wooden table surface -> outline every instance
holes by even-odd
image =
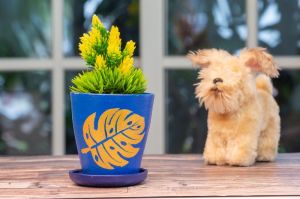
[[[136,186],[120,188],[92,188],[76,186],[69,178],[68,173],[69,170],[79,168],[79,161],[77,156],[60,156],[16,157],[0,157],[0,198],[7,198],[11,197],[18,198],[70,198],[125,197],[171,197],[202,196],[210,197],[227,196],[300,196],[300,153],[292,154],[280,154],[276,162],[272,163],[257,163],[255,166],[246,168],[239,167],[217,166],[205,166],[200,155],[145,155],[142,166],[150,171],[147,179],[143,184]]]

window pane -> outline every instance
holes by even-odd
[[[66,153],[69,154],[77,154],[77,150],[75,140],[73,129],[72,118],[71,110],[70,91],[69,87],[71,86],[71,82],[72,78],[76,76],[81,71],[77,70],[79,71],[67,71],[65,74],[65,86],[66,84],[65,91],[65,115],[66,133]]]
[[[281,133],[281,137],[280,152],[300,152],[300,122],[299,124],[300,112],[300,70],[281,70],[279,79],[274,79],[273,82],[277,92],[275,92],[276,96],[276,99],[280,106],[281,124],[282,129]]]
[[[8,1],[2,0],[0,2],[0,28],[1,32],[0,37],[0,57],[51,57],[51,22],[51,0],[12,0]]]
[[[231,52],[235,52],[245,46],[245,42],[247,35],[247,30],[245,16],[245,0],[225,0],[221,1],[215,0],[169,0],[168,3],[167,29],[168,40],[166,53],[172,55],[185,54],[190,50],[195,50],[201,48],[212,48],[212,47],[225,49]]]
[[[287,1],[277,0],[259,0],[258,3],[259,16],[258,25],[258,33],[259,45],[267,48],[273,53],[277,55],[293,55],[300,54],[300,4],[298,0],[291,0]]]
[[[167,116],[166,121],[167,149],[167,153],[189,153],[202,152],[203,150],[206,137],[207,130],[207,126],[206,122],[207,118],[207,111],[203,108],[199,108],[198,102],[195,98],[194,93],[194,88],[193,84],[195,84],[197,79],[197,70],[184,70],[172,69],[170,70],[166,70],[166,92],[167,90],[166,113]]]
[[[28,72],[1,72],[0,75],[0,155],[32,155],[51,154],[51,149],[51,85],[50,81],[51,77],[50,72],[42,71],[32,71]]]
[[[197,71],[193,70],[183,70],[173,69],[171,70],[166,70],[166,111],[167,119],[166,117],[167,153],[195,153],[203,151],[207,130],[207,113],[203,107],[199,108],[198,103],[194,96],[194,85],[197,81]],[[300,152],[300,125],[299,121],[300,115],[300,70],[281,70],[279,79],[274,79],[273,83],[274,83],[276,99],[280,107],[281,123],[282,130],[281,131],[280,152]]]
[[[65,56],[78,56],[78,49],[79,37],[85,32],[89,29],[92,16],[94,13],[98,15],[104,24],[108,29],[111,25],[115,25],[119,27],[121,33],[122,41],[133,40],[137,43],[136,56],[138,55],[139,49],[139,0],[102,0],[98,1],[92,0],[64,0],[64,38],[63,47]]]

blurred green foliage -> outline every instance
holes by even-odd
[[[166,54],[175,55],[182,55],[191,50],[196,50],[200,48],[219,48],[227,50],[231,52],[236,52],[246,45],[247,32],[246,19],[246,1],[242,0],[224,0],[220,1],[216,0],[168,0],[166,29],[168,38],[166,49]]]
[[[52,49],[52,29],[51,6],[51,0],[45,0],[0,0],[0,28],[1,32],[0,37],[0,57],[37,57],[41,58],[46,57],[50,57],[52,53],[51,51]]]
[[[51,154],[51,85],[51,76],[49,72],[45,71],[32,71],[28,72],[1,72],[0,75],[0,154],[11,155],[36,155]]]
[[[80,36],[90,28],[92,15],[95,14],[100,17],[104,24],[106,28],[110,28],[113,25],[119,27],[121,34],[121,38],[125,41],[133,40],[137,42],[136,50],[134,55],[137,56],[139,55],[139,0],[104,0],[100,1],[82,0],[64,0],[64,45],[63,47],[65,56],[75,56],[79,55],[78,46]]]

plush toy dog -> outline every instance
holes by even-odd
[[[245,166],[249,166],[255,163],[255,161],[272,161],[276,158],[280,133],[280,123],[279,108],[272,95],[273,86],[269,77],[278,77],[279,74],[278,69],[271,55],[262,48],[253,48],[251,49],[244,49],[239,56],[234,56],[223,50],[211,49],[200,50],[189,53],[187,57],[196,65],[200,66],[202,69],[199,73],[199,77],[200,83],[197,85],[195,93],[201,105],[204,103],[206,109],[208,109],[208,135],[205,146],[204,153],[204,159],[207,164]],[[263,72],[256,77],[253,72]]]

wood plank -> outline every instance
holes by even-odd
[[[126,188],[95,188],[81,187],[74,185],[68,176],[68,170],[79,168],[79,161],[77,156],[42,156],[20,157],[0,157],[0,198],[44,198],[48,197],[55,198],[76,198],[81,197],[85,198],[108,197],[169,197],[204,196],[208,197],[229,196],[300,196],[300,153],[292,154],[280,154],[276,162],[272,163],[258,163],[251,167],[208,166],[204,165],[201,155],[161,155],[163,156],[149,155],[145,156],[143,162],[143,167],[149,169],[149,175],[146,181],[140,185]]]

